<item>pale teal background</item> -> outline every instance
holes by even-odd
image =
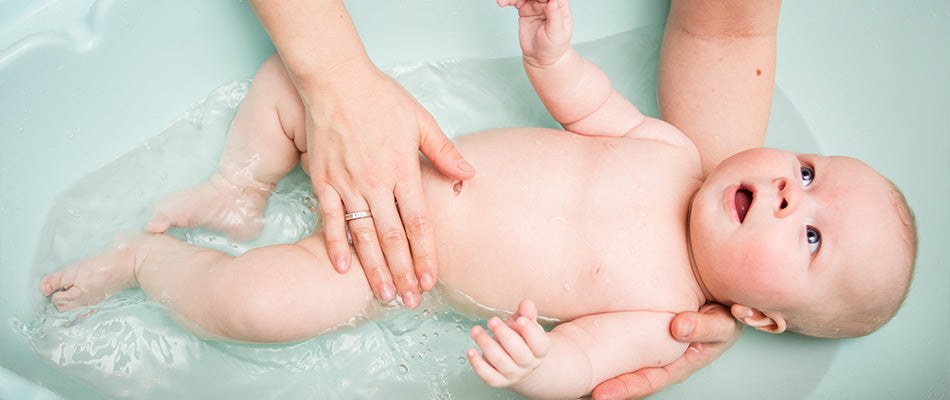
[[[29,271],[40,230],[54,197],[67,186],[141,143],[177,119],[183,110],[223,82],[248,77],[273,49],[248,8],[242,1],[184,1],[106,0],[34,1],[0,0],[0,365],[0,398],[97,398],[95,394],[43,363],[8,326],[11,317],[29,320],[32,314]],[[777,83],[811,128],[824,154],[846,154],[861,158],[895,181],[907,195],[920,225],[920,253],[917,276],[904,309],[891,324],[872,336],[832,345],[834,361],[807,392],[810,399],[950,399],[950,266],[947,249],[950,244],[950,110],[950,2],[943,0],[905,2],[852,0],[842,1],[800,0],[785,2],[781,18]],[[450,58],[511,56],[518,53],[513,15],[498,11],[491,0],[347,1],[372,58],[380,65]],[[690,398],[701,392],[704,398],[781,398],[775,387],[741,377],[753,375],[750,361],[783,364],[775,354],[741,342],[733,351],[686,383],[659,397]],[[634,27],[661,24],[668,4],[660,1],[578,1],[574,1],[576,41],[586,41]],[[808,372],[787,364],[789,379]]]

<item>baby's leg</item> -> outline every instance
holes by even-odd
[[[225,233],[233,238],[241,240],[249,239],[259,234],[266,202],[277,182],[293,169],[299,159],[299,151],[293,140],[297,131],[304,130],[304,108],[279,58],[275,55],[266,61],[258,71],[245,98],[239,107],[229,130],[226,145],[219,162],[219,169],[207,182],[168,196],[157,204],[155,213],[145,227],[148,232],[160,233],[172,226],[185,227],[202,226]]]
[[[373,298],[361,268],[352,268],[345,274],[337,274],[330,265],[322,236],[312,236],[296,243],[262,247],[235,257],[210,249],[193,246],[166,235],[149,235],[46,276],[41,282],[41,289],[61,310],[99,302],[107,295],[138,285],[154,300],[168,306],[170,314],[184,327],[205,338],[274,343],[298,341],[313,337],[337,325],[351,320],[367,308]]]

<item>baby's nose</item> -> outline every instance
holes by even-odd
[[[776,218],[783,218],[789,216],[798,208],[800,192],[795,184],[790,184],[788,179],[784,177],[773,179],[773,184],[777,190],[777,203],[774,211]]]

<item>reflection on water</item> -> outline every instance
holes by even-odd
[[[166,317],[161,306],[147,300],[139,290],[129,290],[110,299],[85,318],[76,318],[90,310],[59,313],[37,294],[34,301],[37,318],[29,322],[15,321],[14,326],[40,357],[97,390],[115,397],[166,399],[186,393],[197,398],[226,396],[240,399],[285,398],[451,398],[463,393],[470,398],[516,398],[510,392],[488,388],[472,373],[463,355],[472,344],[467,332],[475,322],[439,304],[437,296],[426,296],[418,311],[383,309],[381,318],[308,341],[289,345],[253,345],[200,341]],[[164,195],[206,180],[215,169],[229,122],[249,83],[245,81],[226,84],[186,112],[176,124],[126,155],[76,183],[59,197],[49,215],[31,277],[36,278],[105,248],[115,233],[141,227],[150,215],[149,206]],[[501,126],[557,126],[534,95],[517,58],[490,60],[464,60],[397,67],[388,70],[431,111],[443,129],[450,136]],[[817,384],[834,355],[838,344],[788,335],[777,337],[747,333],[737,346],[709,368],[657,398],[679,398],[705,394],[711,387],[747,398],[750,381],[770,388],[769,398],[802,398]],[[279,184],[265,214],[265,227],[261,237],[246,243],[233,242],[213,232],[201,230],[175,230],[170,233],[192,243],[236,254],[261,245],[292,242],[313,232],[320,223],[307,176],[297,169]],[[655,92],[660,30],[636,30],[578,47],[606,70],[617,88],[649,115],[657,116]],[[791,105],[778,99],[773,124],[798,135],[808,131]]]

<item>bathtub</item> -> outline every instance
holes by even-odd
[[[709,367],[655,398],[892,399],[950,399],[950,267],[946,246],[950,241],[950,129],[943,118],[950,107],[950,3],[940,0],[914,2],[801,0],[785,3],[781,16],[776,97],[768,144],[830,154],[847,154],[867,161],[902,188],[918,218],[920,243],[916,276],[904,307],[889,325],[868,337],[843,341],[822,341],[794,336],[779,338],[747,331],[737,345]],[[102,398],[92,386],[39,358],[13,326],[19,321],[29,321],[37,311],[33,263],[45,250],[38,241],[54,199],[68,186],[144,142],[176,120],[186,108],[224,82],[249,77],[273,49],[245,1],[44,0],[3,3],[0,12],[0,399]],[[347,2],[373,60],[380,65],[405,65],[431,60],[504,57],[518,55],[514,15],[496,9],[494,2],[420,0],[379,2],[364,0]],[[594,40],[633,28],[662,25],[668,5],[664,2],[612,0],[575,4],[575,42]]]

